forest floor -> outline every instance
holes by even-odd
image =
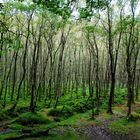
[[[114,114],[113,115],[107,114],[105,110],[102,110],[100,114],[95,116],[94,120],[91,119],[91,110],[89,110],[83,113],[77,113],[66,119],[54,121],[48,122],[55,119],[51,116],[49,117],[47,116],[48,125],[44,123],[44,119],[39,116],[38,115],[38,120],[40,117],[40,124],[34,124],[25,120],[26,116],[18,117],[14,116],[11,120],[4,120],[0,121],[0,140],[13,140],[20,139],[31,140],[29,139],[36,140],[46,140],[44,139],[51,140],[79,140],[77,139],[84,140],[140,140],[140,119],[135,119],[138,116],[140,116],[140,102],[136,102],[133,106],[133,115],[135,116],[133,121],[129,121],[126,116],[127,109],[126,105],[119,105],[113,108],[114,112]],[[41,114],[46,114],[46,110],[42,110]],[[32,116],[28,112],[28,118]]]
[[[137,120],[137,122],[127,122],[126,115],[127,110],[126,106],[122,105],[116,107],[113,115],[110,115],[104,112],[98,116],[97,115],[95,120],[91,120],[89,117],[88,120],[85,116],[85,118],[80,114],[76,114],[79,116],[80,116],[75,123],[73,122],[71,126],[62,126],[51,130],[51,133],[56,135],[60,135],[64,136],[67,132],[75,134],[77,134],[80,139],[87,140],[140,140],[140,120]],[[140,103],[136,103],[133,107],[133,111],[134,113],[137,109],[138,107],[140,110]],[[73,116],[73,118],[69,118],[69,120],[64,121],[66,122],[71,122],[72,119],[77,116]]]

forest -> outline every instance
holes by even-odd
[[[78,140],[140,140],[140,0],[0,0],[0,140]]]

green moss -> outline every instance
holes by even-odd
[[[1,111],[0,114],[0,121],[6,120],[10,120],[9,119],[17,117],[19,115],[16,111],[14,112],[10,112],[9,110],[5,109]]]
[[[83,125],[89,123],[90,123],[89,120],[91,116],[91,111],[91,110],[84,113],[79,113],[72,116],[67,119],[60,122],[59,125]],[[96,120],[95,120],[91,122],[96,122]]]
[[[11,118],[8,116],[6,111],[1,111],[0,114],[0,121],[7,119]]]
[[[109,127],[111,130],[111,131],[119,133],[123,133],[124,134],[128,133],[128,129],[129,131],[128,127],[125,126],[128,125],[128,121],[125,119],[120,119],[119,121],[115,121],[109,125]],[[130,125],[130,124],[129,123],[129,125]]]
[[[50,108],[48,111],[48,115],[53,116],[54,116],[54,120],[56,121],[60,121],[61,120],[64,118],[65,119],[73,115],[74,112],[73,111],[72,107],[68,106],[59,106],[56,108]]]
[[[73,132],[67,132],[63,135],[58,135],[60,136],[54,135],[49,136],[48,135],[47,140],[80,140],[78,139],[83,140],[85,139],[83,138],[82,138],[77,135]],[[42,137],[42,139],[43,139],[43,138]],[[44,137],[44,139],[45,139],[45,138]]]
[[[63,106],[59,106],[56,108],[50,108],[48,111],[48,115],[53,116],[61,116],[63,114],[61,114],[63,110]]]
[[[13,139],[21,135],[20,134],[18,131],[15,131],[13,132],[1,135],[0,136],[0,140],[11,139]]]
[[[23,107],[18,107],[16,111],[20,113],[24,113],[29,111],[29,107],[25,106],[21,106]]]
[[[50,122],[51,121],[39,113],[34,113],[28,112],[26,113],[25,113],[19,116],[14,122],[18,123],[19,124],[25,125],[38,124],[44,124],[45,122],[45,124]]]
[[[140,114],[139,114],[135,112],[133,112],[131,116],[126,119],[129,121],[135,121],[135,122],[139,120],[140,120]]]
[[[20,124],[15,123],[11,123],[11,124],[7,126],[13,130],[18,130],[22,129],[23,126]]]
[[[139,133],[140,135],[140,123],[138,122],[132,121],[128,121],[127,118],[124,118],[120,119],[111,123],[109,126],[109,129],[113,132],[115,132],[121,134],[127,134],[131,133],[135,136]]]
[[[63,111],[65,115],[69,117],[70,116],[74,114],[73,109],[72,107],[67,105],[68,106],[65,106]]]
[[[114,117],[113,115],[106,112],[106,110],[97,117],[100,119],[110,119]]]

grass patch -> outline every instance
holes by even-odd
[[[114,116],[112,114],[106,113],[106,111],[105,111],[99,115],[98,118],[101,119],[110,119]]]
[[[72,116],[67,119],[60,122],[59,124],[60,126],[63,125],[63,126],[66,125],[83,125],[89,123],[95,123],[96,121],[97,120],[92,121],[94,120],[90,120],[91,115],[91,111],[91,110],[84,113],[79,113]]]
[[[128,134],[129,130],[129,126],[130,127],[134,126],[133,122],[129,123],[127,119],[125,118],[121,119],[120,119],[111,123],[109,126],[109,129],[111,129],[111,131],[124,134]]]
[[[140,139],[140,122],[138,121],[130,121],[126,118],[122,118],[118,120],[113,122],[109,125],[109,129],[113,132],[120,134],[131,134],[137,137],[138,138],[139,137]]]

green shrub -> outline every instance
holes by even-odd
[[[19,114],[16,112],[12,112],[8,110],[4,110],[0,112],[0,121],[9,119],[14,117],[18,117]]]
[[[24,106],[26,107],[21,107],[17,109],[17,112],[21,113],[25,113],[25,112],[29,111],[29,107],[28,107]]]
[[[39,113],[35,113],[27,112],[29,113],[25,113],[20,116],[20,117],[15,120],[15,122],[23,125],[37,124],[41,124],[48,123],[51,122],[46,118],[40,114]]]
[[[68,102],[67,103],[68,106],[73,106],[75,103],[75,101],[70,101]]]
[[[95,115],[99,115],[99,111],[98,108],[94,108],[94,113]]]
[[[140,115],[140,109],[138,109],[137,108],[136,113],[139,113]]]
[[[9,117],[6,113],[5,111],[1,111],[0,114],[0,121],[5,120],[3,119],[8,119]]]
[[[56,108],[50,108],[48,112],[48,115],[53,116],[62,116],[63,106],[60,106]]]
[[[75,113],[76,112],[82,113],[86,111],[86,110],[84,106],[84,102],[81,101],[76,103],[73,105],[73,109]]]
[[[105,100],[101,102],[101,108],[107,110],[108,108],[108,102],[109,101]]]
[[[54,116],[56,121],[58,120],[59,122],[60,117],[66,118],[71,116],[72,114],[73,116],[73,108],[69,106],[62,106],[64,107],[60,106],[56,108],[52,108],[50,110],[49,108],[48,115]]]
[[[124,89],[118,88],[115,89],[115,94],[114,103],[117,104],[123,104],[125,99],[127,96],[127,92],[125,88]]]
[[[65,106],[63,112],[64,113],[66,117],[68,117],[74,114],[73,109],[71,106]]]
[[[88,100],[88,103],[87,100],[88,99],[82,98],[76,101],[75,102],[72,106],[71,104],[71,110],[72,108],[73,112],[79,113],[83,113],[90,109],[92,109],[92,104],[91,100]]]
[[[13,130],[18,130],[22,129],[23,126],[20,124],[16,123],[12,123],[7,126]]]
[[[131,122],[132,121],[137,122],[135,121],[140,120],[140,114],[136,113],[133,113],[132,115],[127,118],[127,120]]]

